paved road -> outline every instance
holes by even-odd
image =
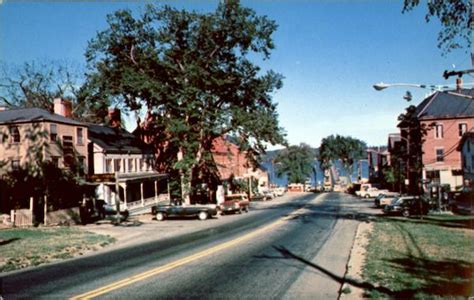
[[[270,204],[266,203],[256,204],[249,214],[220,217],[219,220],[201,221],[171,221],[165,225],[187,223],[191,226],[205,226],[194,231],[183,230],[183,234],[166,238],[149,239],[138,245],[126,245],[83,258],[0,276],[1,286],[0,294],[7,299],[28,297],[43,298],[68,298],[76,296],[107,298],[266,298],[312,298],[337,299],[338,293],[357,225],[363,215],[357,214],[366,203],[343,194],[330,193],[321,195],[307,194],[285,198]],[[140,232],[141,227],[125,229]]]

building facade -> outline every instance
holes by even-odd
[[[463,185],[462,172],[462,165],[461,154],[456,150],[460,141],[465,133],[474,127],[474,100],[467,97],[447,92],[437,92],[423,100],[417,108],[417,115],[421,125],[427,127],[427,133],[424,138],[422,159],[423,167],[423,180],[431,184],[448,185],[453,190]],[[473,90],[460,90],[456,92],[471,96],[474,94]]]
[[[88,134],[86,124],[69,118],[59,114],[64,111],[59,110],[60,105],[55,105],[55,114],[42,109],[36,108],[17,109],[5,110],[0,112],[0,131],[2,143],[0,143],[0,159],[4,164],[0,172],[7,172],[40,161],[50,161],[61,168],[69,168],[74,164],[78,164],[83,171],[87,173],[87,144]],[[55,104],[60,102],[63,100],[56,99]]]
[[[169,201],[169,197],[166,174],[161,174],[155,171],[155,155],[153,149],[136,136],[121,128],[119,111],[113,108],[109,113],[109,125],[88,124],[89,138],[88,144],[89,180],[98,184],[96,191],[98,198],[107,204],[114,207],[119,200],[121,210],[137,211],[142,210],[161,201]]]

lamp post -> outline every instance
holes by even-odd
[[[445,85],[446,86],[438,85],[429,85],[421,84],[401,83],[397,83],[389,84],[381,82],[373,85],[373,88],[378,91],[380,91],[390,87],[414,87],[418,88],[436,90],[440,90],[449,88],[449,86]]]
[[[428,89],[432,91],[437,91],[445,93],[452,95],[470,99],[473,100],[474,98],[473,96],[467,95],[460,93],[446,90],[451,87],[455,87],[459,90],[463,82],[458,83],[455,85],[429,85],[423,84],[401,83],[392,83],[390,84],[381,82],[373,85],[373,87],[376,91],[380,91],[390,87],[411,87],[424,89]],[[469,83],[471,84],[466,84],[469,86],[473,87],[474,83]]]

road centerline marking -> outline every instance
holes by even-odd
[[[284,217],[268,225],[237,238],[212,247],[191,255],[141,273],[131,276],[85,293],[74,296],[69,300],[91,299],[119,289],[154,276],[171,270],[184,265],[213,254],[250,239],[258,235],[266,232],[288,221],[305,208],[301,208],[296,210]]]

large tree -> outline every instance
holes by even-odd
[[[433,18],[438,19],[442,26],[442,28],[438,35],[438,47],[443,50],[443,53],[447,53],[454,49],[462,48],[467,49],[471,48],[472,30],[473,25],[472,14],[472,0],[434,0],[430,1],[426,1],[427,11],[425,18],[428,23]],[[420,5],[420,0],[404,0],[403,13],[407,12]]]
[[[311,176],[314,170],[314,166],[315,152],[309,145],[303,143],[298,146],[290,146],[285,149],[281,150],[275,158],[274,163],[276,164],[277,168],[276,167],[277,176],[287,175],[289,183],[305,183],[306,179]]]
[[[205,177],[217,172],[211,154],[213,140],[224,135],[232,135],[251,159],[265,150],[265,143],[278,144],[284,142],[284,134],[278,124],[276,104],[272,102],[272,93],[282,86],[282,76],[272,71],[263,72],[254,62],[261,56],[267,60],[274,46],[271,36],[278,26],[265,16],[257,16],[253,10],[241,6],[238,1],[220,1],[216,11],[209,13],[181,10],[166,6],[160,8],[148,4],[141,16],[135,18],[130,10],[120,10],[107,17],[108,27],[89,42],[86,54],[89,68],[87,86],[93,97],[110,99],[132,111],[146,110],[150,126],[146,127],[156,146],[164,148],[171,171],[179,170],[186,183],[187,191]]]
[[[366,157],[366,151],[367,147],[365,142],[355,138],[342,136],[338,135],[331,135],[327,137],[322,139],[321,145],[319,149],[319,158],[321,169],[325,170],[331,168],[332,161],[340,159],[342,162],[343,166],[350,175],[350,171],[355,161]]]

